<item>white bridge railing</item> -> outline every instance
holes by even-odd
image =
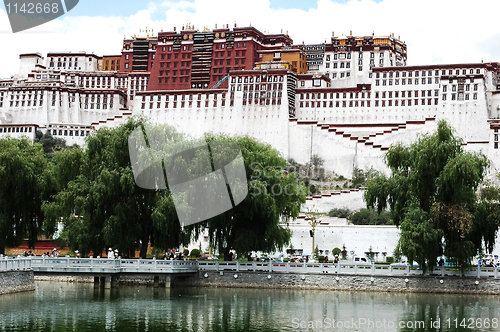
[[[293,273],[320,273],[343,274],[395,276],[423,275],[423,270],[408,266],[395,266],[379,264],[364,264],[350,262],[328,263],[317,263],[265,262],[213,261],[199,261],[198,266],[198,270],[227,271],[253,271],[270,272]],[[498,278],[500,275],[498,267],[474,267],[468,268],[462,273],[459,268],[441,266],[443,267],[437,267],[432,271],[427,271],[425,275],[452,276],[459,276],[463,275],[473,277],[489,277]]]
[[[116,259],[94,258],[50,257],[32,257],[12,259],[0,257],[0,271],[5,271],[19,269],[28,269],[32,268],[36,271],[57,272],[74,272],[89,273],[96,272],[117,273],[121,272],[136,273],[179,273],[203,271],[248,271],[304,274],[305,273],[318,273],[393,276],[423,275],[423,270],[408,266],[395,266],[380,264],[373,264],[346,262],[332,263],[306,263],[284,262],[259,262],[221,261],[164,260],[148,259]],[[459,268],[442,266],[426,272],[426,275],[449,276],[489,277],[496,278],[500,277],[499,267],[471,267],[462,272]]]
[[[31,261],[31,265],[35,271],[56,272],[67,272],[71,271],[84,273],[99,272],[118,273],[118,272],[141,273],[159,272],[170,273],[198,272],[197,261],[164,260],[148,259],[117,259],[95,258],[52,257],[32,257],[23,259]]]
[[[1,257],[0,260],[0,271],[5,271],[22,270],[31,269],[31,260],[15,258],[17,259],[14,259],[5,257]]]

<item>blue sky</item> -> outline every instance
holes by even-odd
[[[80,0],[79,5],[71,12],[72,16],[79,16],[77,15],[88,16],[102,15],[109,16],[127,16],[131,14],[147,7],[149,3],[161,4],[165,2],[161,0],[151,1],[143,1],[135,0],[131,1],[115,0]],[[270,0],[270,8],[277,9],[300,9],[306,11],[317,8],[317,1],[305,0]],[[340,3],[346,3],[350,0],[333,0],[333,2]],[[233,0],[234,6],[238,6],[238,0]],[[187,0],[186,2],[194,3],[194,0]],[[378,3],[383,1],[381,0],[375,0]],[[173,2],[180,2],[178,1],[170,1]]]
[[[264,32],[271,33],[287,32],[296,44],[311,44],[329,42],[333,32],[337,36],[343,34],[385,36],[393,34],[408,44],[408,65],[419,65],[441,63],[471,63],[485,61],[500,61],[500,31],[498,27],[497,11],[487,9],[498,8],[498,0],[483,0],[476,2],[465,0],[287,0],[154,0],[149,1],[129,0],[80,0],[79,4],[67,14],[57,19],[26,31],[13,34],[3,5],[0,5],[0,38],[5,46],[0,53],[0,77],[9,77],[17,72],[19,64],[19,54],[37,52],[45,56],[47,52],[62,51],[84,51],[101,55],[120,54],[123,38],[132,36],[147,27],[155,32],[172,30],[188,23],[195,26],[196,30],[211,29],[227,24],[231,27],[251,25]]]
[[[152,3],[159,4],[163,3],[165,1],[141,1],[135,0],[131,1],[115,0],[80,0],[79,4],[73,11],[72,15],[74,16],[78,15],[91,16],[99,15],[112,16],[127,16],[140,10],[146,8],[148,4]],[[276,9],[280,8],[287,9],[298,8],[306,11],[312,8],[317,8],[317,1],[297,0],[270,0],[270,7]],[[336,2],[345,3],[347,0],[334,1]],[[233,2],[237,5],[238,1],[237,0]],[[189,2],[194,3],[194,1],[186,1]]]

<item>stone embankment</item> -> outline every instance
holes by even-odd
[[[35,276],[35,281],[53,281],[57,282],[80,283],[94,283],[94,275],[66,275],[44,274],[37,273]],[[153,276],[147,275],[146,276],[140,275],[121,275],[116,277],[116,285],[128,285],[155,286],[155,280]],[[164,287],[169,284],[170,280],[170,276],[160,276],[157,281],[160,287]]]
[[[0,295],[5,294],[18,292],[35,290],[34,272],[31,270],[12,270],[8,271],[0,271]]]
[[[476,294],[500,294],[500,279],[444,276],[378,276],[322,274],[302,274],[229,271],[200,271],[193,277],[175,277],[171,283],[172,287],[225,287],[250,288],[309,289],[347,291],[366,291],[399,292],[451,293]]]

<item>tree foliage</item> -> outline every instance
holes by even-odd
[[[34,142],[42,144],[44,152],[50,157],[52,157],[55,152],[58,151],[62,150],[66,148],[66,142],[64,139],[60,138],[54,138],[51,134],[49,130],[47,130],[44,135],[41,131],[37,131],[36,133]]]
[[[312,195],[320,193],[319,189],[317,184],[313,184],[311,180],[319,181],[323,181],[325,178],[325,170],[323,166],[324,160],[317,155],[313,155],[310,162],[304,165],[299,163],[292,158],[288,159],[286,166],[287,173],[294,175],[298,184],[303,184],[307,190],[307,195]]]
[[[146,177],[158,171],[175,176],[155,189],[143,189],[136,184],[129,153],[129,137],[137,127],[146,133],[144,120],[132,119],[126,125],[113,129],[101,129],[89,136],[85,150],[76,149],[57,153],[54,158],[55,168],[60,175],[59,191],[52,202],[45,205],[44,210],[52,225],[62,218],[68,243],[83,254],[91,252],[100,253],[106,247],[118,248],[120,252],[131,253],[140,248],[140,256],[145,258],[148,244],[158,249],[167,249],[189,244],[204,228],[208,228],[212,245],[227,256],[232,249],[241,254],[251,251],[273,251],[288,243],[291,235],[290,230],[280,225],[282,219],[295,218],[298,214],[301,203],[305,202],[305,189],[298,185],[294,176],[286,176],[284,171],[285,161],[275,149],[247,137],[238,138],[208,135],[200,140],[191,140],[167,126],[148,126],[146,138],[149,149],[161,161],[161,169],[154,169],[152,173],[140,173]],[[212,165],[222,165],[217,158],[230,152],[221,150],[219,154],[210,154],[211,164],[207,162],[207,155],[200,149],[185,153],[175,153],[189,146],[216,143],[231,142],[239,146],[242,152],[248,183],[239,183],[231,187],[232,193],[246,189],[250,194],[239,204],[222,214],[205,221],[181,227],[178,216],[180,212],[190,215],[194,209],[189,203],[196,196],[189,189],[174,198],[171,187],[180,179],[205,177],[212,173]],[[205,207],[220,204],[216,195],[208,195]],[[145,154],[137,156],[140,163],[146,161]],[[278,188],[286,188],[287,192],[277,193]]]
[[[189,240],[189,232],[182,232],[168,190],[151,190],[138,187],[135,182],[131,166],[128,145],[128,137],[134,129],[142,124],[141,120],[131,120],[123,126],[113,129],[102,128],[88,137],[86,149],[65,152],[55,158],[59,161],[60,176],[70,180],[66,188],[61,189],[53,201],[43,207],[53,223],[62,217],[70,245],[84,254],[91,252],[98,255],[106,247],[118,248],[120,252],[133,254],[139,248],[142,259],[146,257],[148,244],[161,248],[175,247],[182,243],[187,244]],[[180,136],[172,130],[171,136]]]
[[[464,152],[461,140],[455,137],[452,128],[444,121],[439,121],[437,132],[425,135],[409,146],[398,144],[391,146],[386,155],[386,162],[392,172],[390,177],[379,175],[368,181],[365,196],[368,208],[376,207],[379,213],[389,207],[391,219],[401,228],[399,247],[401,251],[410,261],[415,260],[422,266],[434,266],[438,256],[443,254],[454,260],[463,267],[469,264],[472,258],[483,249],[483,240],[487,250],[491,251],[498,227],[500,218],[497,212],[498,204],[490,197],[478,197],[477,188],[483,181],[489,162],[484,155]]]
[[[0,197],[0,253],[4,253],[6,246],[17,246],[27,236],[29,248],[33,248],[38,236],[43,231],[44,215],[41,210],[42,202],[49,196],[54,185],[51,177],[48,163],[45,157],[41,144],[34,144],[26,139],[1,139],[0,144]]]
[[[372,168],[364,170],[354,166],[353,173],[350,187],[355,188],[363,187],[366,185],[366,181],[372,178],[377,175],[379,173]]]
[[[280,222],[284,221],[288,222],[289,218],[296,218],[300,210],[300,206],[305,202],[306,190],[301,184],[297,184],[296,175],[292,173],[287,175],[285,171],[286,161],[280,156],[279,152],[269,145],[258,142],[248,137],[231,138],[223,135],[206,135],[207,142],[233,142],[240,147],[245,165],[248,183],[248,195],[242,202],[232,209],[211,219],[207,222],[211,243],[219,249],[219,254],[224,253],[224,260],[230,260],[229,251],[234,250],[241,255],[253,251],[271,252],[282,249],[289,241],[291,237],[291,231],[286,227],[281,226]]]

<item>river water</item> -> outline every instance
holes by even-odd
[[[94,289],[92,284],[78,284],[55,282],[36,282],[36,291],[0,296],[0,331],[207,331],[423,331],[500,331],[500,299],[496,296],[437,294],[421,294],[302,290],[240,289],[228,288],[161,288],[122,286],[112,290]]]

